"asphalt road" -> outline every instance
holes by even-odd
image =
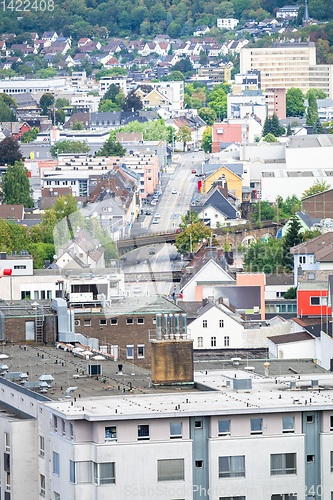
[[[193,169],[201,172],[201,165],[204,160],[204,152],[193,152],[191,153],[180,154],[180,160],[174,172],[170,175],[168,175],[162,179],[162,194],[157,205],[146,205],[143,211],[152,210],[152,216],[140,216],[136,224],[133,234],[137,235],[151,233],[163,232],[176,229],[181,221],[180,217],[187,212],[197,186],[198,179],[195,175],[191,173]],[[155,218],[158,213],[159,224],[153,224],[154,217]],[[173,189],[177,192],[172,194]]]

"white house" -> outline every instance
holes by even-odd
[[[226,271],[214,260],[210,259],[194,274],[189,276],[189,277],[183,285],[182,283],[181,291],[182,297],[184,301],[196,301],[196,287],[199,281],[211,282],[227,282],[236,283],[230,274]]]
[[[234,30],[237,25],[238,25],[239,21],[238,19],[230,18],[218,18],[217,21],[217,27],[221,29],[232,30]]]

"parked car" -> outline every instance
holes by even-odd
[[[177,190],[175,189],[173,189],[172,192],[172,194],[177,194]]]
[[[193,169],[192,172],[192,174],[196,174],[196,170]]]
[[[148,216],[152,214],[152,211],[150,210],[146,210],[145,214]]]
[[[158,213],[156,213],[155,216],[155,218],[160,218],[160,214]]]
[[[155,254],[155,250],[153,249],[149,249],[148,254],[150,255],[154,255]]]
[[[159,218],[154,218],[152,222],[152,224],[159,224]]]
[[[153,199],[151,202],[151,205],[156,205],[157,204],[157,200]]]
[[[177,228],[176,231],[176,233],[181,233],[182,231],[182,229],[181,228]]]

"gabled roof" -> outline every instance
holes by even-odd
[[[303,331],[302,332],[286,334],[268,337],[269,340],[276,344],[282,344],[310,340],[314,340],[314,338],[310,333]]]
[[[215,209],[221,213],[226,217],[230,219],[235,219],[237,216],[237,210],[231,204],[223,195],[218,188],[217,187],[207,199],[202,207],[195,207],[195,209],[199,214],[203,207],[205,210],[209,206]]]
[[[24,216],[24,205],[14,205],[2,204],[4,205],[0,205],[0,218],[5,220],[8,219],[23,220]]]
[[[209,259],[209,260],[203,263],[203,264],[195,267],[194,272],[194,273],[189,276],[185,281],[186,282],[181,281],[181,288],[182,290],[192,282],[192,281],[197,279],[198,274],[204,272],[205,270],[211,263],[216,266],[218,272],[219,272],[225,275],[226,279],[226,281],[234,282],[233,278],[212,258]]]
[[[317,237],[305,242],[298,245],[290,249],[291,254],[314,254],[316,261],[321,262],[333,262],[333,232],[327,232]]]

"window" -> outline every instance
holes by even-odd
[[[134,322],[133,318],[126,318],[126,325],[133,325],[134,323]]]
[[[262,419],[260,418],[253,418],[255,419],[250,419],[251,430],[251,434],[262,434]]]
[[[300,256],[299,259],[299,263],[301,264],[306,262],[306,257],[304,256]]]
[[[178,438],[182,438],[182,423],[180,422],[171,422],[170,425],[170,438],[173,439]]]
[[[101,326],[103,325],[107,325],[107,320],[105,319],[100,319],[100,322],[99,322]]]
[[[208,323],[207,320],[203,320],[203,326],[202,324],[203,328],[207,328],[208,327]]]
[[[149,425],[138,425],[138,440],[148,440],[150,439],[149,432]]]
[[[60,472],[59,455],[57,452],[53,452],[53,473],[59,476]]]
[[[283,417],[282,420],[283,433],[294,433],[294,417]]]
[[[211,337],[211,347],[216,347],[216,337]]]
[[[72,481],[70,482],[83,483],[92,483],[92,472],[93,466],[92,468],[93,462],[91,461],[82,461],[74,463],[75,473],[74,478],[77,481]]]
[[[42,290],[41,293],[41,299],[45,299],[46,293],[45,295],[45,290]]]
[[[145,356],[145,346],[143,345],[138,345],[137,348],[137,357],[140,358],[144,358]]]
[[[307,423],[314,423],[314,415],[307,415],[306,419]]]
[[[241,477],[245,477],[245,456],[223,456],[219,458],[219,478]]]
[[[198,347],[203,347],[203,337],[198,337],[197,340]]]
[[[52,291],[51,290],[47,290],[47,299],[52,299]]]
[[[73,423],[70,423],[70,439],[73,440],[74,438],[74,427]]]
[[[6,472],[10,472],[10,454],[8,453],[4,453],[4,469]]]
[[[31,292],[29,291],[21,291],[21,297],[22,301],[24,299],[30,299],[31,295]]]
[[[219,327],[222,328],[224,327],[224,320],[221,320],[220,318],[219,323]]]
[[[137,318],[137,322],[138,326],[139,324],[142,325],[144,324],[144,318]]]
[[[91,326],[91,319],[90,318],[88,319],[84,319],[84,326]]]
[[[200,420],[196,420],[198,421],[195,421],[194,425],[195,429],[202,429],[202,421]]]
[[[117,441],[117,430],[116,426],[111,426],[109,427],[105,427],[105,442],[108,442]]]
[[[34,298],[35,300],[39,300],[39,291],[34,291]]]
[[[45,453],[45,443],[44,436],[39,435],[39,455],[40,457],[44,457]]]
[[[62,433],[64,437],[66,434],[66,423],[64,419],[62,419]]]
[[[297,500],[297,495],[295,494],[274,494],[271,496],[271,500]]]
[[[118,323],[118,318],[111,318],[110,321],[110,325],[117,325]]]
[[[54,432],[57,432],[58,428],[58,419],[56,415],[53,415],[53,422]]]
[[[115,465],[114,461],[109,463],[102,463],[98,464],[99,466],[99,484],[110,484],[115,483]]]
[[[56,492],[54,492],[54,500],[60,500],[60,494]]]
[[[158,469],[158,481],[171,481],[184,480],[184,459],[166,459],[157,461]]]
[[[10,451],[10,435],[9,433],[5,433],[5,451],[8,452]]]
[[[125,348],[127,348],[127,359],[133,359],[134,357],[134,347],[133,345],[129,345]]]
[[[40,495],[45,496],[45,476],[41,474],[40,475]]]
[[[315,456],[313,455],[307,455],[307,463],[314,463],[315,461]]]
[[[225,336],[224,339],[224,346],[227,347],[228,347],[230,342],[230,338],[229,336]]]
[[[288,453],[284,454],[271,454],[271,475],[281,475],[296,474],[296,453]]]
[[[196,461],[195,462],[195,468],[203,468],[203,460],[198,460]]]
[[[75,462],[70,460],[69,463],[70,461],[70,481],[71,483],[75,483]]]
[[[246,497],[244,496],[234,496],[230,497],[219,497],[219,500],[246,500]]]
[[[333,415],[331,415],[330,418],[330,430],[333,431]]]
[[[218,434],[219,436],[223,436],[230,435],[230,420],[221,420],[219,421],[218,422]]]

